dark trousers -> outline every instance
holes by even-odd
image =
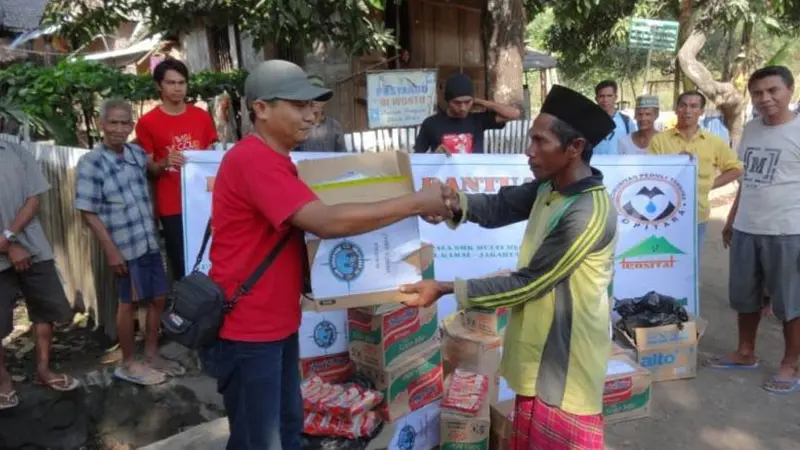
[[[230,434],[226,450],[299,450],[301,445],[301,435],[303,427],[303,406],[300,388],[299,357],[299,339],[297,333],[281,341],[260,343],[240,342],[220,340],[217,345],[215,373],[218,381],[218,390],[222,394],[230,428]]]
[[[174,280],[181,280],[185,275],[184,242],[182,215],[174,215],[161,217],[162,232],[165,243],[165,250],[172,269]]]

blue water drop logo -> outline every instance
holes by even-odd
[[[645,208],[648,213],[652,214],[656,212],[657,208],[653,201],[651,199],[647,204]]]

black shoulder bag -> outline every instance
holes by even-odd
[[[199,269],[200,264],[211,236],[211,222],[209,221],[205,231],[203,241],[191,273],[174,284],[171,291],[169,305],[161,316],[162,330],[169,339],[195,350],[203,348],[211,344],[217,339],[224,315],[232,310],[240,298],[248,292],[261,277],[276,258],[291,236],[291,229],[285,234],[255,270],[237,290],[229,301],[226,301],[224,290]]]

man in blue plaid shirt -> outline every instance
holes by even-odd
[[[131,106],[126,101],[111,99],[102,104],[99,121],[104,140],[91,152],[82,156],[77,166],[76,207],[80,211],[85,222],[99,240],[109,263],[117,276],[120,303],[118,308],[116,322],[120,345],[123,355],[123,363],[115,372],[116,377],[142,385],[153,385],[165,381],[165,375],[181,375],[186,371],[177,363],[165,360],[158,353],[158,339],[160,316],[164,307],[168,285],[158,241],[158,233],[148,186],[147,174],[157,175],[170,166],[182,165],[182,155],[178,152],[171,153],[169,158],[157,164],[139,147],[126,142],[134,126]],[[148,302],[145,348],[146,365],[136,361],[134,357],[134,316],[140,302]]]

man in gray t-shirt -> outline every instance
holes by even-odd
[[[738,194],[723,231],[723,243],[730,248],[729,294],[731,307],[738,313],[739,344],[736,352],[726,356],[713,358],[709,362],[709,366],[722,369],[754,368],[758,366],[755,350],[756,334],[761,317],[762,301],[765,292],[769,294],[775,316],[783,322],[786,342],[785,352],[778,371],[763,387],[770,392],[787,393],[800,388],[798,365],[800,361],[800,268],[798,260],[800,253],[800,152],[800,119],[788,106],[794,91],[794,80],[790,70],[781,66],[759,69],[751,77],[748,87],[759,117],[746,124],[739,148],[739,155],[745,166]]]
[[[319,152],[347,152],[344,139],[344,131],[342,125],[336,120],[325,115],[324,107],[327,102],[319,101],[313,101],[314,115],[314,124],[309,133],[307,140],[298,148],[294,151]],[[321,78],[312,74],[308,78],[312,85],[319,87],[324,88],[324,84]]]
[[[50,187],[32,154],[20,145],[0,141],[0,236],[0,340],[13,332],[13,311],[17,295],[22,292],[35,335],[37,350],[36,382],[58,391],[74,390],[80,384],[68,375],[51,373],[49,366],[49,356],[54,324],[68,322],[72,319],[72,311],[67,299],[53,260],[53,253],[37,215],[39,207],[39,196],[48,191]],[[11,408],[17,405],[19,401],[9,374],[5,369],[3,350],[0,346],[0,410]]]

